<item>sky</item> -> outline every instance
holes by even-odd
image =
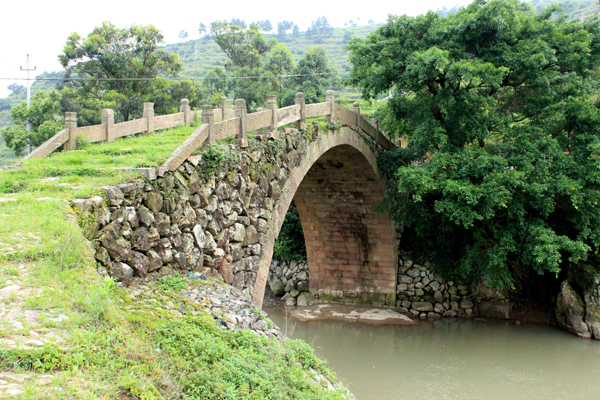
[[[90,1],[46,0],[14,1],[4,0],[0,10],[0,78],[22,78],[22,81],[0,80],[0,97],[6,97],[11,92],[5,87],[14,82],[26,85],[26,73],[19,69],[27,67],[26,56],[30,56],[30,68],[36,67],[36,71],[31,73],[31,78],[44,71],[58,71],[62,69],[57,58],[71,33],[76,32],[85,36],[104,21],[109,21],[121,28],[134,24],[143,25],[153,24],[164,33],[166,43],[174,43],[179,41],[178,35],[181,30],[187,30],[191,39],[198,39],[198,27],[201,22],[208,27],[211,21],[238,18],[248,22],[269,19],[274,27],[282,20],[292,20],[304,32],[318,17],[325,16],[332,27],[341,27],[351,19],[362,25],[371,19],[378,23],[386,22],[388,14],[399,15],[405,14],[413,16],[443,7],[468,4],[471,0],[371,0],[362,2],[346,1],[301,0],[261,1],[213,0],[146,1],[116,0]]]

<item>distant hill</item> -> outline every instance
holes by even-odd
[[[532,0],[530,2],[538,14],[543,9],[548,6],[555,3],[562,3],[562,8],[565,14],[574,19],[585,20],[594,16],[600,11],[597,0]]]
[[[296,36],[288,34],[283,37],[273,34],[264,34],[266,38],[274,37],[287,46],[290,51],[294,54],[295,62],[299,61],[308,48],[314,45],[321,45],[327,49],[330,60],[340,73],[351,71],[348,62],[348,53],[344,48],[351,37],[366,38],[368,34],[379,28],[383,24],[370,24],[368,25],[339,28],[333,28],[333,35],[318,42],[306,37],[306,32],[301,32]],[[164,49],[178,54],[180,59],[184,64],[183,75],[191,77],[202,77],[209,71],[218,66],[223,66],[227,60],[225,54],[209,35],[199,39],[168,45]]]

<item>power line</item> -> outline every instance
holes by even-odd
[[[333,73],[324,73],[302,74],[279,75],[257,76],[249,76],[209,77],[189,77],[167,78],[85,78],[71,77],[41,78],[37,78],[31,79],[0,77],[0,80],[12,80],[19,81],[26,80],[49,81],[171,81],[194,80],[224,80],[231,79],[235,80],[242,79],[263,79],[280,78],[295,77],[314,76],[337,75],[334,71]]]

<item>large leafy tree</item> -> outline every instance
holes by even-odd
[[[140,116],[143,101],[155,101],[152,97],[158,84],[152,79],[176,77],[182,68],[176,54],[166,52],[158,47],[163,41],[163,34],[152,25],[144,26],[132,26],[121,29],[108,22],[104,22],[101,26],[97,27],[85,38],[74,32],[68,39],[59,60],[61,64],[66,70],[66,78],[84,78],[93,80],[67,80],[63,86],[62,107],[64,111],[78,111],[78,118],[81,124],[98,124],[102,108],[114,108],[117,121],[129,120]],[[169,108],[175,108],[175,104],[170,104]],[[132,77],[137,80],[125,80]],[[175,86],[180,84],[174,81]],[[164,87],[164,83],[158,85]]]
[[[417,17],[390,17],[388,23],[365,39],[352,39],[349,45],[352,69],[350,82],[361,88],[366,99],[391,94],[391,98],[380,111],[381,122],[386,130],[409,137],[408,147],[383,154],[381,166],[395,178],[398,186],[388,199],[388,206],[394,217],[406,227],[402,241],[422,255],[433,255],[441,272],[473,279],[486,278],[492,286],[516,288],[529,277],[546,273],[558,275],[569,260],[576,275],[586,275],[579,262],[600,249],[600,112],[597,94],[597,73],[600,62],[600,32],[597,18],[580,23],[556,15],[559,6],[554,6],[537,15],[529,4],[514,0],[477,0],[466,8],[444,18],[433,12]]]
[[[26,101],[23,101],[11,109],[11,115],[14,125],[9,126],[2,129],[2,135],[7,147],[10,147],[17,156],[21,155],[28,145],[38,146],[58,132],[64,127],[59,103],[61,94],[55,91],[49,92],[44,90],[40,90],[31,97],[31,106],[27,107]],[[31,131],[28,130],[27,123],[31,123]]]
[[[317,45],[309,48],[305,53],[293,71],[293,74],[299,76],[294,77],[294,84],[292,92],[288,94],[285,103],[292,104],[296,92],[303,92],[307,103],[316,103],[325,100],[326,90],[334,86],[337,82],[337,70],[330,62],[328,56],[327,51],[323,46]]]

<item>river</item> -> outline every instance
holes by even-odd
[[[284,311],[280,309],[265,309],[271,318],[283,331],[287,328],[293,338],[303,339],[315,347],[319,355],[328,361],[328,365],[360,400],[439,399],[600,399],[600,341],[581,339],[571,334],[550,326],[524,323],[518,326],[514,322],[453,319],[421,321],[415,325],[367,325],[358,323],[335,321],[314,321],[304,322],[288,318],[287,323]]]

